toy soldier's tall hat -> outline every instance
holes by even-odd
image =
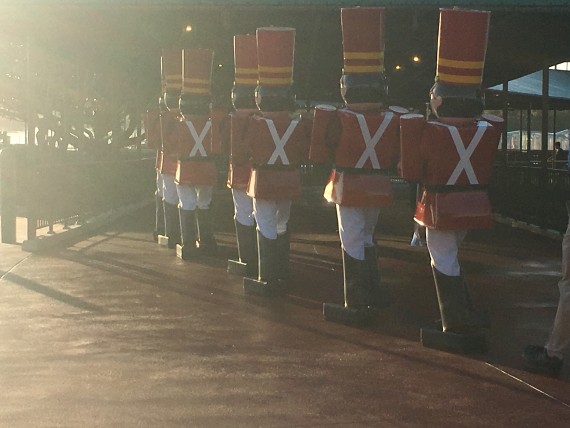
[[[164,93],[163,94],[163,99],[168,109],[179,109],[179,99],[182,88],[182,49],[176,48],[162,49],[161,64],[161,82]]]
[[[256,32],[259,81],[256,90],[256,104],[261,111],[272,111],[289,110],[294,108],[295,96],[292,89],[295,40],[295,29],[284,27],[267,27],[265,28],[258,28]]]
[[[231,97],[234,108],[238,109],[243,108],[256,108],[254,93],[258,82],[257,39],[255,35],[234,35],[234,54],[235,76]]]
[[[453,9],[440,9],[440,16],[437,61],[436,82],[431,90],[431,97],[442,97],[442,104],[437,110],[438,115],[443,116],[469,117],[479,115],[483,109],[483,92],[481,88],[487,44],[490,18],[490,12],[484,11],[472,11]]]
[[[209,49],[184,49],[182,69],[183,73],[183,81],[182,94],[180,100],[180,109],[183,114],[205,114],[209,112],[211,100],[212,71],[214,52]]]
[[[387,84],[384,72],[384,8],[367,8],[355,7],[355,8],[341,8],[341,19],[344,65],[340,84],[342,97],[346,103],[367,102],[386,102],[387,94]]]

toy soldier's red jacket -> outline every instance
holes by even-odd
[[[230,153],[229,166],[227,184],[228,188],[246,189],[249,181],[252,166],[250,157],[251,149],[250,145],[245,137],[248,127],[249,119],[256,110],[239,110],[235,111],[230,114],[230,143],[229,147]]]
[[[160,170],[161,160],[161,145],[160,122],[160,111],[156,110],[157,111],[148,111],[144,113],[142,117],[146,136],[146,140],[149,147],[156,150],[156,161],[155,168]]]
[[[175,111],[163,111],[160,115],[161,145],[162,147],[161,154],[161,158],[160,171],[162,174],[175,175],[177,167],[178,155],[178,150],[177,131],[180,120],[179,113]]]
[[[293,117],[287,112],[273,112],[260,115],[255,115],[249,118],[245,138],[250,144],[253,167],[247,189],[247,194],[251,197],[261,199],[295,199],[301,195],[300,171],[300,164],[307,160],[310,141],[312,119],[297,115]]]
[[[486,188],[489,182],[502,130],[503,120],[497,116],[485,115],[480,119],[468,118],[444,118],[426,121],[422,115],[406,115],[401,118],[401,174],[407,180],[422,183],[424,188],[421,198],[418,202],[414,218],[416,222],[427,227],[438,229],[470,229],[489,228],[493,224],[491,207]]]
[[[222,141],[221,134],[221,128],[223,121],[223,115],[212,114],[211,116],[201,115],[187,115],[179,122],[176,136],[179,156],[176,172],[175,181],[180,184],[191,186],[214,186],[217,182],[217,170],[214,156],[220,154]]]
[[[392,203],[392,188],[386,170],[396,165],[399,158],[399,116],[408,110],[392,106],[389,111],[376,109],[361,112],[347,109],[335,109],[330,106],[316,106],[313,130],[311,141],[310,160],[316,163],[333,163],[333,168],[324,195],[326,199],[339,205],[368,207],[387,206]]]

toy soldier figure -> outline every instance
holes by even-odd
[[[164,90],[163,100],[167,110],[161,112],[160,120],[162,149],[160,170],[162,175],[163,185],[163,195],[165,230],[165,235],[158,235],[158,243],[171,249],[181,242],[180,231],[180,223],[178,211],[178,195],[176,190],[175,177],[178,157],[176,135],[177,126],[179,122],[179,100],[182,87],[182,50],[175,48],[162,50],[162,82]]]
[[[401,118],[401,171],[404,179],[422,183],[423,191],[417,205],[414,220],[426,228],[426,236],[441,318],[441,325],[423,328],[421,332],[423,345],[463,353],[485,351],[486,345],[481,329],[489,324],[488,315],[475,309],[458,260],[458,250],[469,229],[491,228],[492,215],[487,189],[502,129],[502,118],[482,114],[484,106],[483,93],[481,88],[490,16],[490,12],[441,9],[440,18],[436,81],[430,92],[430,106],[433,118],[427,120],[421,115],[406,115]]]
[[[257,276],[257,242],[253,209],[253,199],[247,195],[246,190],[251,171],[250,150],[248,141],[244,139],[247,123],[247,119],[257,111],[255,100],[255,89],[257,85],[258,72],[257,53],[257,41],[255,35],[235,35],[234,40],[234,52],[235,78],[231,96],[235,111],[230,114],[231,125],[230,146],[230,157],[227,186],[231,188],[234,205],[234,216],[239,260],[228,260],[227,270],[231,273],[249,277]]]
[[[390,169],[394,170],[399,158],[399,114],[406,113],[406,109],[395,107],[387,108],[387,84],[384,71],[384,8],[342,8],[341,12],[344,64],[340,85],[340,90],[345,106],[339,109],[324,105],[316,107],[311,144],[310,160],[316,163],[333,164],[329,181],[325,188],[324,197],[336,205],[344,273],[344,305],[325,303],[323,307],[324,319],[355,325],[362,325],[374,320],[377,310],[389,305],[388,290],[381,284],[378,266],[378,258],[374,235],[380,209],[392,204],[392,191],[389,176]]]
[[[153,237],[154,241],[158,241],[158,235],[165,235],[164,224],[163,186],[163,180],[160,172],[161,160],[161,148],[160,121],[160,110],[156,106],[147,110],[142,116],[145,132],[147,145],[156,151],[156,159],[155,163],[156,177],[155,204],[155,227],[153,233]],[[162,108],[162,97],[159,100],[159,107]]]
[[[299,197],[301,193],[300,174],[300,164],[307,159],[310,135],[310,120],[291,113],[295,110],[295,97],[292,87],[295,29],[291,28],[267,27],[256,30],[259,82],[254,95],[259,113],[248,119],[247,130],[245,138],[251,146],[252,170],[246,193],[253,198],[254,214],[257,225],[258,255],[258,278],[244,278],[244,292],[268,295],[284,293],[289,279],[289,250],[290,246],[288,225],[292,200]]]
[[[176,176],[177,189],[180,202],[180,219],[182,235],[182,245],[177,245],[177,257],[187,260],[198,254],[211,256],[217,254],[217,245],[213,234],[210,210],[213,188],[217,181],[217,173],[215,161],[213,156],[221,152],[220,117],[214,117],[211,113],[211,81],[213,57],[214,53],[209,49],[183,49],[183,89],[180,101],[180,111],[182,118],[179,123],[177,139],[180,158],[177,165]]]

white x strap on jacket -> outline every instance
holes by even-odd
[[[207,154],[203,144],[205,138],[211,128],[211,120],[208,120],[205,125],[199,136],[192,122],[190,121],[186,121],[186,124],[193,138],[195,143],[188,157],[195,157],[198,151],[202,157],[207,157]]]
[[[489,123],[484,121],[479,121],[477,127],[477,131],[466,148],[464,144],[457,128],[449,125],[437,122],[434,122],[435,124],[446,127],[450,133],[460,159],[454,170],[446,183],[448,185],[454,185],[457,181],[461,173],[465,171],[470,184],[479,184],[479,183],[472,165],[470,159],[473,153],[481,141]]]
[[[375,151],[375,147],[386,130],[390,122],[394,115],[392,112],[387,112],[383,120],[373,136],[371,136],[370,131],[366,122],[364,115],[348,111],[356,116],[366,148],[355,166],[357,168],[362,168],[369,158],[374,169],[380,169],[379,161]]]
[[[275,149],[268,162],[270,165],[274,164],[280,158],[283,165],[289,165],[289,161],[284,148],[299,122],[299,119],[295,119],[291,121],[287,129],[281,138],[280,137],[274,124],[273,120],[264,118],[269,130],[273,140],[275,144]]]

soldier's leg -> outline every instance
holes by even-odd
[[[180,223],[178,207],[179,200],[174,176],[169,174],[163,174],[163,199],[164,207],[165,229],[165,235],[163,240],[159,235],[159,243],[168,246],[168,248],[174,248],[181,242],[180,229]]]
[[[287,281],[290,279],[290,261],[289,257],[290,251],[290,235],[288,227],[292,202],[291,200],[279,200],[277,203],[277,250],[279,262],[278,265],[278,271],[277,275],[280,280]]]
[[[212,200],[213,188],[212,186],[197,186],[197,193],[198,197],[197,202],[198,209],[197,213],[198,233],[198,245],[200,253],[204,255],[212,256],[217,254],[217,244],[214,236],[210,209],[210,205]]]
[[[368,324],[375,319],[376,312],[372,305],[372,298],[370,294],[369,276],[365,258],[365,220],[364,209],[360,207],[346,207],[337,205],[337,216],[342,253],[343,269],[344,305],[328,303],[323,304],[323,316],[325,320],[360,326]]]
[[[163,199],[163,179],[162,175],[159,170],[156,170],[157,177],[156,180],[157,187],[155,193],[155,227],[153,233],[153,237],[155,241],[158,241],[158,236],[165,234],[164,208]]]
[[[464,353],[477,352],[482,352],[486,350],[486,344],[484,336],[480,333],[480,329],[489,325],[487,314],[475,310],[472,303],[467,285],[464,280],[458,260],[458,249],[466,234],[466,231],[460,231],[428,229],[426,233],[426,240],[431,259],[432,268],[441,319],[441,325],[434,328],[428,327],[422,328],[421,335],[424,346]]]
[[[185,261],[193,258],[197,255],[196,243],[197,239],[196,214],[197,204],[197,192],[195,187],[177,184],[177,190],[179,198],[179,208],[181,235],[181,244],[177,245],[177,256]]]
[[[245,189],[232,189],[232,196],[234,204],[234,220],[236,231],[236,236],[239,260],[228,260],[228,272],[250,277],[257,275],[257,240],[255,226],[255,220],[253,214],[253,199],[247,195]]]
[[[378,219],[380,208],[374,207],[364,208],[364,234],[365,256],[365,260],[367,272],[367,282],[370,290],[371,300],[371,306],[378,308],[384,308],[390,305],[390,298],[388,290],[381,282],[381,277],[378,265],[378,256],[376,243],[374,238],[374,234]]]
[[[279,262],[277,250],[277,202],[273,200],[258,199],[254,198],[253,202],[255,219],[257,224],[258,260],[258,273],[257,278],[243,278],[244,291],[247,295],[250,293],[268,295],[276,293],[279,288],[278,279],[278,264]]]

